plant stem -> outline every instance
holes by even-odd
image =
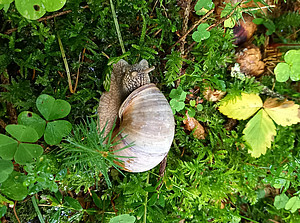
[[[125,49],[122,38],[118,22],[114,6],[112,0],[110,0],[110,4],[111,8],[114,21],[114,22],[116,29],[118,37],[122,51],[122,52],[124,55],[126,51],[125,50]]]
[[[62,56],[62,57],[65,67],[68,79],[69,89],[71,93],[74,93],[72,86],[72,83],[70,73],[69,67],[67,62],[65,54],[62,43],[61,39],[58,33],[57,32],[57,37],[60,49]]]
[[[45,222],[41,213],[39,209],[37,204],[36,199],[33,195],[31,198],[31,199],[35,210],[41,223],[45,223]]]
[[[144,207],[144,214],[143,223],[146,223],[147,217],[147,206],[148,196],[148,192],[146,192],[145,200]],[[150,177],[149,172],[148,173],[146,183],[147,184],[149,184],[149,175]]]

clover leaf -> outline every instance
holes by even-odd
[[[59,99],[56,100],[51,96],[44,94],[42,94],[37,98],[36,105],[39,111],[47,121],[51,121],[51,120],[63,118],[67,116],[70,113],[71,107],[69,103],[63,100]]]
[[[44,135],[45,142],[48,144],[53,145],[59,144],[63,137],[67,136],[71,132],[72,126],[70,122],[63,120],[54,120],[66,117],[70,113],[71,107],[69,103],[63,100],[59,99],[56,100],[51,96],[43,94],[37,98],[36,105],[38,109],[42,115],[47,121],[43,119],[38,115],[32,112],[26,111],[20,113],[18,117],[18,121],[20,124],[34,128],[38,135],[38,139]]]
[[[67,0],[15,0],[15,5],[19,13],[24,17],[31,20],[35,20],[43,16],[46,12],[46,11],[51,12],[56,11],[60,9],[65,5],[66,1]]]
[[[207,12],[215,7],[215,5],[212,0],[198,0],[194,8],[196,12],[197,15],[205,15]]]
[[[5,160],[10,160],[14,158],[16,163],[23,164],[29,163],[33,161],[33,159],[37,158],[42,155],[43,149],[40,145],[25,143],[28,142],[34,142],[38,140],[37,132],[32,128],[27,126],[21,125],[6,125],[6,131],[19,141],[17,141],[5,135],[0,134],[0,142],[1,140],[0,149],[0,157]]]
[[[0,187],[0,192],[4,195],[13,200],[17,200],[20,201],[24,199],[28,194],[28,192],[27,187],[23,185],[23,183],[25,179],[25,174],[14,171],[10,174],[10,175],[7,180],[2,183]]]
[[[170,93],[170,98],[172,98],[170,102],[170,105],[172,110],[175,115],[176,111],[178,112],[185,108],[185,103],[184,103],[187,93],[188,92],[183,91],[181,87],[176,88],[178,89],[172,89]]]
[[[45,131],[46,123],[47,122],[38,115],[32,112],[28,111],[23,111],[25,112],[21,112],[18,117],[18,123],[22,125],[29,126],[35,129],[38,135],[38,138],[41,138],[43,135]]]
[[[197,31],[195,31],[192,35],[193,40],[197,42],[201,42],[199,41],[207,39],[210,37],[210,32],[206,30],[209,26],[207,23],[203,23],[198,26]]]
[[[13,171],[13,165],[11,161],[5,160],[0,160],[0,183],[4,182],[9,176]]]
[[[281,62],[277,64],[274,70],[275,76],[277,81],[280,82],[286,82],[289,78],[293,81],[299,81],[300,79],[300,50],[289,50],[284,56],[285,63]]]

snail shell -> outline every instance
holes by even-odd
[[[115,155],[124,157],[119,159],[124,162],[118,164],[126,170],[132,172],[141,172],[149,170],[153,168],[160,163],[167,154],[173,141],[175,126],[173,114],[168,102],[164,96],[154,84],[150,83],[142,86],[132,92],[122,104],[119,111],[120,125],[119,129],[121,131],[116,140],[121,140],[121,143],[115,146]],[[122,150],[123,146],[128,146],[132,141],[134,145]]]

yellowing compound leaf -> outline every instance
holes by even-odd
[[[276,124],[284,126],[289,126],[293,124],[297,124],[300,120],[300,114],[299,105],[296,104],[292,101],[280,101],[276,98],[268,98],[264,103],[263,108],[264,106],[264,109],[270,117],[274,120]]]
[[[249,94],[243,93],[242,92],[241,97],[236,97],[235,99],[231,100],[225,100],[221,105],[219,108],[220,112],[229,117],[234,119],[243,120],[247,119],[257,112],[262,106],[263,104],[261,99],[258,95],[254,94]]]
[[[261,109],[247,124],[245,129],[243,131],[244,136],[244,140],[250,145],[252,149],[252,150],[248,152],[252,154],[250,155],[254,157],[258,157],[262,154],[265,154],[267,149],[271,147],[271,142],[276,134],[276,127],[273,121],[263,109]]]

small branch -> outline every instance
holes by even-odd
[[[76,80],[74,88],[74,94],[76,91],[76,87],[77,89],[78,82],[80,71],[80,65],[81,65],[79,60],[79,67],[78,67]],[[83,62],[86,49],[85,47],[83,50],[83,51],[81,59],[81,62]]]
[[[17,202],[18,201],[15,201],[13,209],[15,216],[18,222],[19,223],[21,223],[19,219],[15,209]]]
[[[69,89],[71,93],[74,93],[72,86],[72,84],[70,72],[69,68],[65,54],[62,43],[61,39],[58,33],[57,32],[57,37],[60,49],[62,56],[62,57],[65,67],[68,79]]]
[[[169,51],[180,42],[184,39],[185,39],[188,34],[192,31],[205,19],[211,14],[213,13],[214,9],[213,9],[209,11],[206,14],[192,26],[184,35],[179,38],[179,40],[169,48]]]
[[[112,12],[113,18],[117,33],[119,41],[122,51],[122,52],[124,55],[126,51],[125,50],[125,49],[122,38],[118,22],[114,6],[112,0],[110,0],[110,4]]]

